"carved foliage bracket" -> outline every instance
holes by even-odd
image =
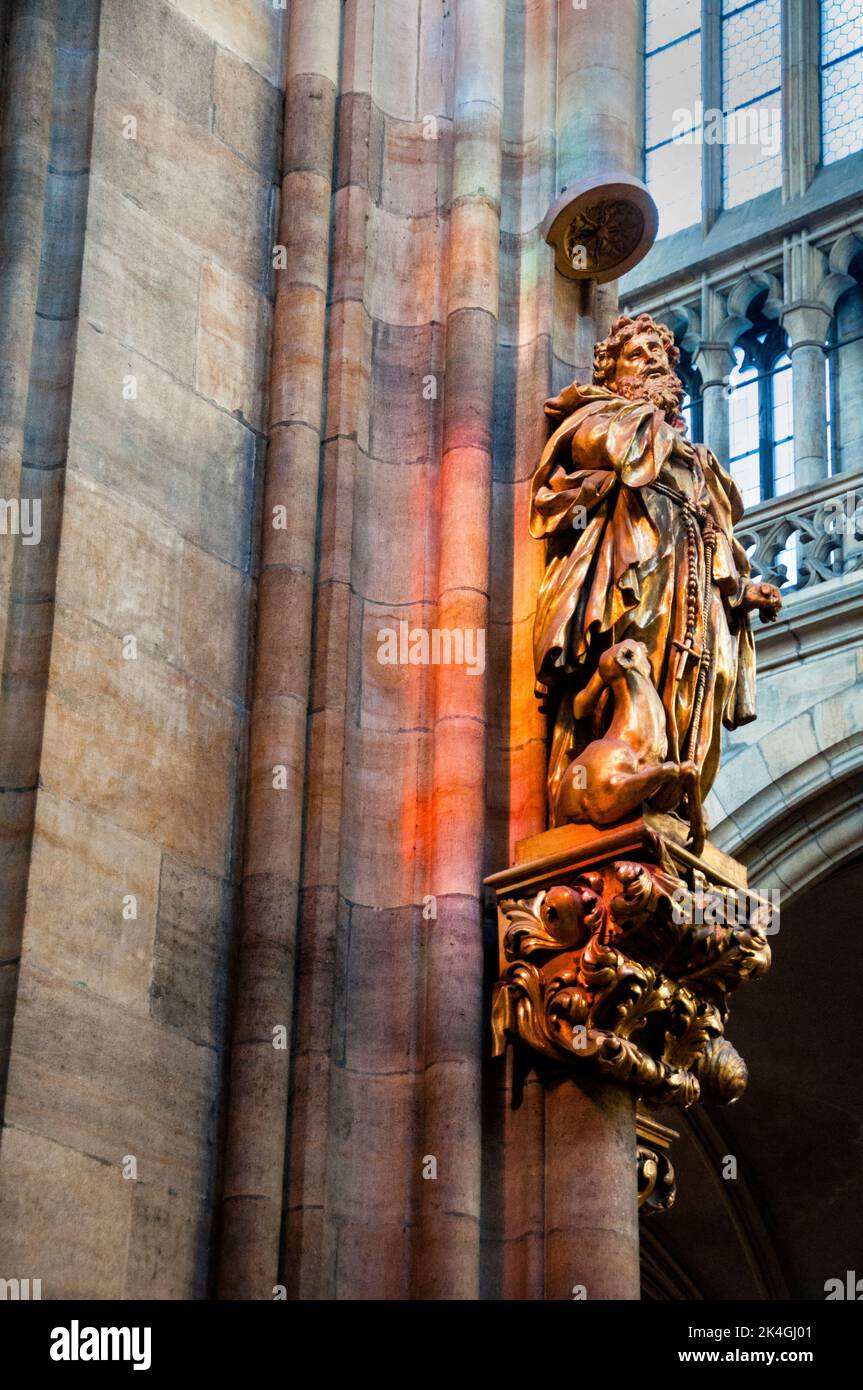
[[[584,845],[569,865],[557,863],[542,880],[541,865],[524,865],[522,888],[534,889],[526,896],[510,896],[515,871],[496,876],[502,971],[494,992],[492,1018],[495,1056],[514,1038],[548,1058],[594,1069],[631,1086],[651,1105],[691,1105],[700,1098],[730,1102],[742,1095],[748,1078],[745,1063],[724,1035],[731,992],[744,980],[757,978],[770,967],[770,950],[766,934],[772,909],[764,900],[745,894],[746,912],[741,923],[739,888],[711,881],[705,864],[673,862],[674,848],[649,831],[644,839],[650,850],[637,858],[592,858]]]

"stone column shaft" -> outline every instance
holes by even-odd
[[[731,350],[725,343],[704,343],[699,345],[694,361],[702,376],[702,388],[704,439],[716,455],[723,467],[728,467],[729,443],[729,416],[727,386],[727,378],[734,365],[734,358]]]
[[[639,0],[605,0],[601,20],[591,4],[576,9],[570,0],[559,0],[558,95],[558,194],[577,180],[612,170],[625,173],[641,174],[641,103],[643,55],[643,7]]]
[[[575,8],[570,0],[558,0],[558,59],[556,195],[578,181],[593,175],[620,173],[643,176],[643,48],[644,14],[642,0],[609,0],[605,13],[608,22],[598,23],[590,6]],[[618,289],[616,280],[598,285],[589,280],[573,282],[555,274],[555,316],[553,340],[556,362],[555,389],[560,389],[574,378],[589,380],[594,342],[607,332],[618,309]]]
[[[0,382],[0,498],[15,499],[22,495],[24,438],[30,380],[51,137],[55,72],[56,26],[53,5],[44,13],[18,13],[10,22],[5,74],[7,89],[0,144]],[[0,646],[3,680],[0,689],[0,823],[5,847],[0,894],[0,1075],[0,1119],[3,1112],[9,1044],[14,1011],[36,790],[34,778],[22,774],[18,738],[11,737],[13,726],[20,724],[21,710],[13,707],[14,694],[6,678],[7,654],[16,650],[16,623],[21,617],[14,600],[13,572],[20,543],[4,536],[0,545]]]
[[[575,1081],[567,1077],[556,1077],[547,1085],[545,1107],[546,1179],[545,1208],[545,1298],[555,1300],[638,1299],[640,1295],[637,1193],[634,1178],[636,1159],[635,1096],[623,1087],[607,1082]]]
[[[425,1053],[425,1153],[438,1155],[439,1170],[447,1180],[421,1184],[420,1221],[413,1279],[418,1297],[472,1299],[479,1296],[479,1234],[481,1155],[482,918],[481,889],[485,837],[486,677],[465,677],[440,667],[436,674],[430,875],[427,891],[438,897],[440,921],[427,938]],[[440,627],[488,627],[492,460],[491,448],[498,313],[505,7],[501,0],[461,0],[456,8],[453,183],[448,270],[446,368],[440,488],[440,545],[437,581],[437,622]]]
[[[251,720],[244,884],[224,1172],[220,1290],[222,1297],[269,1298],[278,1278],[290,1052],[273,1046],[273,1027],[281,1025],[291,1034],[297,898],[301,845],[324,373],[332,177],[341,22],[339,0],[293,0],[288,31],[286,109],[279,239],[287,254],[278,276],[273,330],[269,441],[265,476],[254,684]],[[274,507],[287,509],[288,527],[274,526]],[[285,766],[289,785],[277,787],[274,769]]]
[[[806,487],[826,477],[828,473],[826,377],[824,344],[830,321],[829,311],[819,303],[796,303],[783,313],[783,324],[788,334],[792,368],[795,488]]]
[[[32,547],[11,535],[0,538],[0,835],[4,844],[0,899],[0,1118],[25,915],[54,618],[54,599],[62,519],[88,196],[99,11],[93,0],[70,9],[56,2],[37,7],[16,5],[10,25],[6,75],[10,91],[4,117],[0,178],[0,498],[19,500],[31,519],[39,518],[39,540]]]

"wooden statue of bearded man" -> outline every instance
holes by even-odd
[[[751,582],[748,558],[732,532],[744,512],[739,488],[707,446],[688,442],[680,409],[684,390],[674,370],[679,354],[669,330],[645,315],[617,318],[607,339],[595,346],[594,385],[573,384],[544,405],[554,429],[532,480],[530,534],[547,540],[547,566],[539,594],[533,637],[538,688],[553,721],[548,783],[551,825],[579,817],[568,815],[560,795],[568,771],[583,749],[607,732],[614,702],[609,689],[585,708],[584,690],[600,681],[599,657],[621,642],[632,666],[635,652],[662,703],[667,762],[700,770],[700,795],[707,793],[718,771],[722,725],[732,729],[755,718],[755,668],[750,613],[757,610],[765,622],[777,617],[781,598],[775,586]],[[647,798],[656,809],[668,811],[693,797],[685,782],[671,779]]]

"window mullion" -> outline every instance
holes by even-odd
[[[773,429],[773,372],[762,372],[759,362],[758,390],[759,408],[759,449],[762,499],[773,498],[775,492],[774,434]]]
[[[722,17],[722,0],[702,0],[701,81],[704,111],[722,109],[722,48],[721,39]],[[702,145],[702,226],[705,236],[713,225],[722,208],[722,145],[718,142]]]
[[[782,0],[781,14],[782,78],[782,183],[784,200],[805,194],[813,178],[821,156],[820,92],[820,34],[819,5],[812,0]]]

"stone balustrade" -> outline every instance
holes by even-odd
[[[735,535],[749,554],[754,577],[773,583],[787,591],[808,589],[817,584],[863,570],[863,470],[852,473],[840,473],[813,486],[802,488],[749,508]]]

